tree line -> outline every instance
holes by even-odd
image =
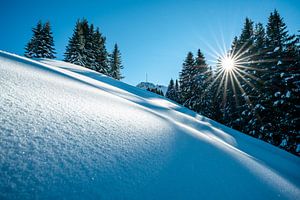
[[[246,18],[240,36],[234,38],[231,48],[228,53],[234,57],[238,58],[240,63],[234,71],[228,72],[228,78],[222,78],[225,72],[222,69],[221,59],[213,70],[207,63],[204,56],[200,50],[197,51],[196,56],[191,52],[188,53],[183,63],[181,71],[179,75],[179,83],[174,84],[174,80],[170,80],[166,96],[167,97],[203,115],[237,130],[270,143],[288,151],[296,155],[300,156],[300,107],[299,103],[300,91],[300,40],[299,35],[292,35],[288,33],[286,24],[276,9],[269,16],[267,25],[264,27],[262,23],[254,23],[251,19]]]
[[[124,78],[121,73],[121,69],[123,69],[120,50],[117,44],[115,44],[112,53],[108,53],[106,47],[106,39],[101,33],[98,27],[96,29],[93,24],[89,24],[86,19],[82,19],[77,21],[74,29],[73,34],[69,39],[64,56],[64,61],[83,66],[96,71],[112,77],[118,80]],[[25,56],[31,58],[45,58],[54,59],[56,52],[55,53],[53,34],[51,30],[50,21],[43,24],[40,20],[36,26],[32,29],[33,35],[32,37],[25,47]]]

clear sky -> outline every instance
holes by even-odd
[[[215,0],[167,0],[163,1],[153,0],[107,0],[65,1],[61,0],[41,1],[25,0],[27,1],[0,0],[0,49],[23,55],[25,46],[32,34],[31,29],[39,20],[51,22],[58,59],[62,59],[68,39],[72,34],[76,20],[85,17],[91,23],[98,27],[107,39],[107,48],[110,52],[114,43],[118,42],[122,55],[124,68],[123,73],[126,77],[124,81],[133,85],[145,80],[145,74],[148,73],[148,80],[154,83],[167,85],[171,78],[177,78],[183,61],[188,51],[196,52],[199,47],[209,61],[213,58],[209,55],[213,52],[211,48],[218,49],[218,45],[223,44],[228,48],[235,35],[239,35],[245,18],[249,17],[256,22],[266,23],[270,12],[276,8],[283,17],[290,33],[296,33],[300,28],[300,0]]]

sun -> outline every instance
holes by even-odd
[[[224,70],[228,72],[232,71],[235,67],[236,63],[235,59],[230,56],[224,56],[221,60],[221,65]]]

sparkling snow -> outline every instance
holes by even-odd
[[[0,169],[0,199],[300,199],[300,159],[295,156],[268,144],[228,128],[157,95],[112,79],[90,70],[60,61],[46,60],[35,61],[0,51]]]

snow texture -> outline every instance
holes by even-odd
[[[88,69],[64,62],[44,59],[36,61],[0,51],[0,169],[0,199],[245,199],[300,199],[300,159],[280,149],[219,124],[178,105],[160,96],[115,80]]]

